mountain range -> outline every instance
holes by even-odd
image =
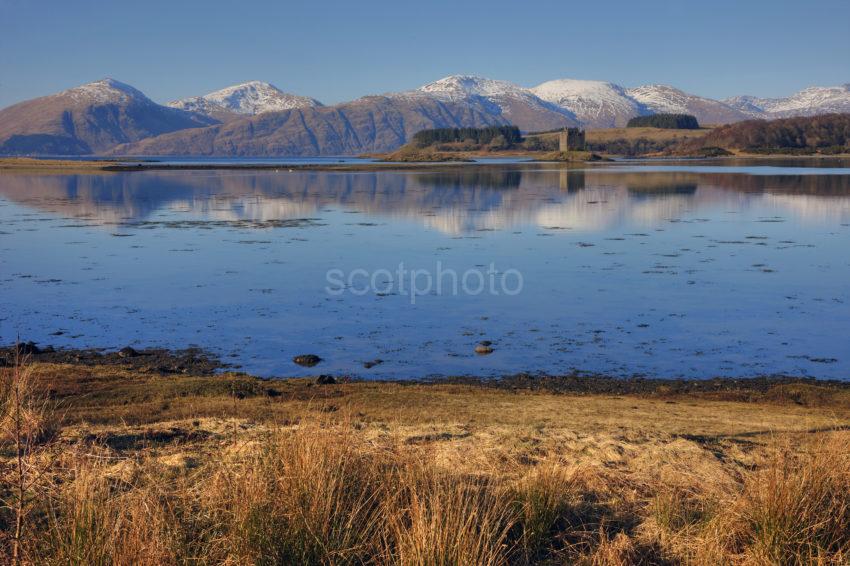
[[[776,99],[740,96],[720,101],[691,94],[667,85],[651,85],[629,88],[603,81],[556,79],[528,89],[506,81],[457,74],[408,91],[369,96],[327,107],[314,98],[287,93],[265,82],[251,81],[203,95],[177,100],[160,106],[137,89],[113,79],[106,79],[0,109],[0,154],[27,155],[83,155],[87,154],[148,155],[286,156],[343,155],[389,151],[405,144],[418,130],[445,127],[475,127],[514,124],[524,131],[539,131],[571,126],[590,128],[622,127],[634,116],[665,112],[693,114],[703,124],[723,124],[755,118],[767,119],[850,111],[850,85],[807,88],[789,97]]]

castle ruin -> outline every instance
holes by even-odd
[[[578,128],[564,128],[559,135],[559,152],[576,151],[584,151],[586,148],[585,131]]]

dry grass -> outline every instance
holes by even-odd
[[[746,475],[736,497],[727,501],[728,507],[714,517],[702,536],[712,556],[744,555],[748,562],[760,564],[850,564],[850,443],[845,435],[832,434],[818,441],[795,446],[786,439],[778,440],[772,445],[762,465]]]
[[[206,378],[153,376],[116,368],[35,365],[33,374],[62,407],[61,456],[50,466],[51,481],[35,492],[25,541],[25,559],[34,564],[377,564],[383,565],[668,564],[846,564],[850,554],[850,408],[845,390],[811,386],[764,392],[745,402],[694,396],[614,396],[511,392],[464,385],[341,384],[317,387],[305,381],[268,383],[241,376]],[[0,525],[7,531],[10,515],[4,512]]]
[[[616,128],[594,129],[586,130],[586,142],[594,143],[610,142],[616,140],[625,140],[632,141],[643,138],[653,141],[665,141],[689,139],[702,137],[711,132],[712,127],[706,127],[696,130],[685,130],[643,127],[639,128]],[[551,140],[557,139],[559,132],[549,132],[540,134],[533,134],[533,136]]]
[[[712,131],[712,127],[703,128],[696,130],[688,130],[668,129],[645,127],[638,128],[616,128],[593,130],[587,131],[587,142],[596,143],[610,141],[618,139],[633,140],[642,138],[654,141],[664,141],[689,139],[702,137]]]

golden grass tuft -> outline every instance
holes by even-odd
[[[740,493],[724,507],[707,529],[706,544],[712,555],[744,555],[747,562],[758,564],[846,564],[850,559],[850,439],[846,433],[831,433],[818,442],[806,442],[802,449],[792,445],[789,439],[777,440],[764,464],[745,476]]]
[[[42,533],[29,553],[40,564],[177,564],[176,544],[173,538],[174,517],[154,481],[136,484],[127,484],[111,479],[105,471],[105,463],[95,458],[79,456],[69,462],[72,467],[60,487],[52,493],[44,505],[46,518]]]
[[[513,521],[511,510],[499,496],[497,487],[488,479],[446,474],[418,463],[401,469],[397,493],[388,500],[385,506],[387,525],[381,563],[421,566],[478,565],[495,566],[507,563],[509,548],[507,542],[508,533]]]
[[[289,433],[272,435],[262,447],[241,462],[221,464],[210,477],[204,491],[205,502],[218,531],[217,545],[222,548],[213,554],[240,562],[284,564],[361,563],[379,551],[379,529],[382,518],[382,502],[386,487],[384,480],[388,465],[384,456],[353,437],[349,427],[320,428],[307,426]]]

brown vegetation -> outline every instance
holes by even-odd
[[[473,160],[456,152],[442,151],[431,147],[421,148],[414,145],[406,145],[396,151],[388,154],[384,154],[377,156],[379,161],[386,162],[411,162],[415,163],[422,162],[426,163],[435,162],[468,162]]]
[[[845,564],[850,556],[850,393],[842,387],[786,382],[737,395],[657,389],[641,394],[577,394],[465,384],[340,383],[321,385],[306,380],[264,381],[238,374],[202,377],[161,375],[127,367],[36,364],[27,368],[0,368],[6,392],[29,383],[16,405],[4,394],[4,415],[15,415],[15,407],[44,407],[42,393],[60,410],[32,413],[33,430],[56,430],[55,434],[30,435],[24,443],[44,468],[44,480],[27,486],[28,511],[23,522],[22,562],[37,564],[637,564]],[[6,434],[3,445],[3,501],[15,501],[15,440]],[[12,553],[15,514],[13,505],[0,512],[4,548]]]
[[[823,115],[772,120],[749,120],[716,128],[708,135],[700,139],[686,141],[673,149],[673,153],[681,155],[698,154],[708,149],[716,148],[750,154],[769,154],[802,155],[818,154],[835,155],[850,152],[850,114],[828,114]]]
[[[668,129],[649,127],[633,127],[629,128],[612,128],[586,131],[586,139],[587,149],[594,152],[610,155],[633,157],[657,154],[675,146],[685,140],[693,140],[705,136],[712,129],[706,128],[692,130]],[[558,148],[557,132],[542,133],[526,136],[526,146],[535,149],[553,151]]]

